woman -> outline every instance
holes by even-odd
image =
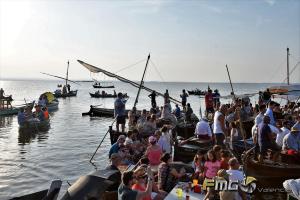
[[[170,192],[175,186],[177,183],[178,179],[184,176],[185,174],[185,169],[183,168],[179,171],[181,172],[177,172],[177,170],[173,168],[170,167],[171,157],[169,153],[166,153],[162,155],[161,159],[160,159],[162,163],[159,165],[158,170],[158,186],[159,190],[162,190],[166,192]]]
[[[195,172],[193,176],[194,180],[195,179],[201,180],[198,182],[202,183],[204,179],[204,173],[203,175],[204,170],[205,158],[205,153],[206,155],[205,151],[201,150],[198,150],[198,151],[193,160],[192,165],[193,168]]]
[[[150,136],[148,140],[150,145],[148,147],[145,154],[148,157],[150,165],[152,166],[156,166],[160,164],[160,158],[162,154],[162,151],[159,145],[157,145],[157,142],[155,137],[154,136]]]
[[[236,140],[237,142],[239,138],[238,130],[235,122],[231,122],[230,125],[231,132],[230,135],[230,147],[233,151],[233,144]]]
[[[146,173],[147,167],[147,165],[142,165],[134,171],[134,175],[136,178],[136,182],[132,187],[133,190],[140,191],[145,191],[147,187],[147,179],[148,177]],[[167,195],[163,192],[155,191],[157,190],[157,186],[156,183],[153,183],[152,187],[152,191],[151,195],[148,195],[141,200],[150,200],[154,199],[156,200],[165,199],[163,198]]]

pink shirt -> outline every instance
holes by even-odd
[[[219,170],[221,165],[220,166],[220,161],[216,161],[214,162],[210,161],[206,161],[204,167],[205,165],[206,171],[206,172],[205,176],[208,178],[212,178],[216,176],[218,171]]]
[[[159,148],[155,150],[149,150],[148,153],[147,157],[148,157],[150,165],[159,165],[160,163],[160,158],[162,154],[162,150]]]

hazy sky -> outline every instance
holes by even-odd
[[[228,65],[234,82],[282,82],[286,76],[286,48],[290,47],[290,66],[291,70],[300,60],[300,0],[263,0],[167,1],[131,1],[43,0],[22,1],[10,0],[0,0],[0,78],[49,78],[39,73],[40,71],[64,76],[68,58],[70,62],[70,79],[89,79],[91,74],[76,61],[78,59],[113,72],[142,60],[151,52],[151,62],[145,80],[162,81],[175,81],[220,82],[227,81],[226,64]],[[133,80],[140,80],[146,60],[127,70],[123,70],[119,74]],[[300,65],[291,77],[293,82],[300,82]],[[101,75],[96,78],[105,78]]]

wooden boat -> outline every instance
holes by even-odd
[[[95,116],[104,117],[109,117],[113,118],[114,116],[114,109],[104,108],[103,108],[96,106],[91,105],[90,108],[89,112],[85,113],[82,113],[83,117],[85,115]],[[129,110],[126,110],[125,113],[127,117]]]
[[[117,96],[117,94],[106,94],[108,93],[103,94],[96,92],[94,93],[89,93],[91,97],[96,98],[116,98]],[[127,93],[125,93],[124,95],[123,93],[123,98],[128,98]]]
[[[206,92],[204,91],[198,90],[200,89],[196,89],[194,90],[188,90],[188,94],[191,95],[205,95]]]
[[[227,147],[236,158],[241,162],[242,162],[242,154],[246,151],[254,147],[253,139],[246,139],[244,143],[244,140],[239,140],[232,143],[233,150],[232,148],[231,150],[229,145],[228,143]]]
[[[257,184],[261,187],[265,187],[270,188],[270,187],[279,188],[283,188],[282,184],[285,180],[290,179],[295,179],[300,177],[300,164],[289,164],[281,162],[277,162],[275,163],[271,161],[269,163],[267,160],[263,163],[259,163],[259,162],[255,160],[254,149],[255,148],[252,148],[245,153],[242,159],[243,159],[243,166],[246,176],[251,176],[257,179],[258,180]]]
[[[50,188],[45,190],[43,190],[29,194],[18,197],[16,197],[9,200],[56,200],[58,196],[62,183],[62,181],[60,180],[53,180],[51,183]]]
[[[93,85],[94,88],[115,88],[115,86],[113,85],[100,85],[100,82],[99,84],[95,83]]]
[[[48,112],[53,112],[57,110],[58,110],[59,101],[56,99],[54,99],[51,103],[47,104]]]
[[[77,96],[77,91],[79,90],[71,90],[71,91],[65,94],[64,94],[61,92],[56,92],[56,91],[52,94],[57,98],[61,98],[72,97]]]
[[[0,109],[0,116],[2,116],[13,115],[18,114],[19,108],[13,107],[10,108]]]
[[[181,161],[185,163],[188,163],[192,161],[194,157],[198,150],[208,151],[211,148],[213,144],[211,140],[207,140],[199,139],[195,137],[193,137],[187,140],[183,140],[182,138],[178,138],[174,146],[174,161]]]
[[[35,120],[27,121],[22,124],[19,125],[19,130],[22,131],[30,130],[37,131],[41,131],[48,130],[50,126],[50,120],[48,119],[49,120],[40,121],[37,119]]]

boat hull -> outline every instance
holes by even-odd
[[[41,121],[29,121],[19,125],[19,130],[22,131],[45,131],[49,129],[50,125],[50,120],[48,119],[49,120]]]
[[[181,144],[181,142],[180,141],[175,144],[174,149],[174,161],[181,161],[185,163],[188,163],[192,161],[194,157],[198,150],[207,151],[211,148],[213,144],[212,141],[205,140],[201,140],[197,138],[193,138],[192,140],[185,143],[186,144]]]
[[[94,93],[89,93],[91,97],[96,98],[116,98],[117,96],[118,95],[106,94],[105,95]]]
[[[114,109],[103,108],[94,106],[91,105],[90,108],[89,112],[85,113],[82,113],[82,115],[87,115],[94,116],[105,117],[114,118]],[[126,110],[125,113],[126,116],[128,116],[128,114],[129,110]]]
[[[53,112],[57,110],[58,110],[59,101],[58,100],[54,100],[49,104],[47,105],[48,111],[49,112]]]
[[[113,86],[103,86],[97,85],[93,85],[94,88],[116,88]]]
[[[76,91],[70,91],[70,92],[65,94],[59,93],[53,93],[53,94],[56,98],[60,98],[73,97],[77,96],[77,91],[79,90],[74,90]]]
[[[14,107],[10,109],[0,109],[0,116],[3,116],[14,115],[18,114],[19,108],[16,108]]]

